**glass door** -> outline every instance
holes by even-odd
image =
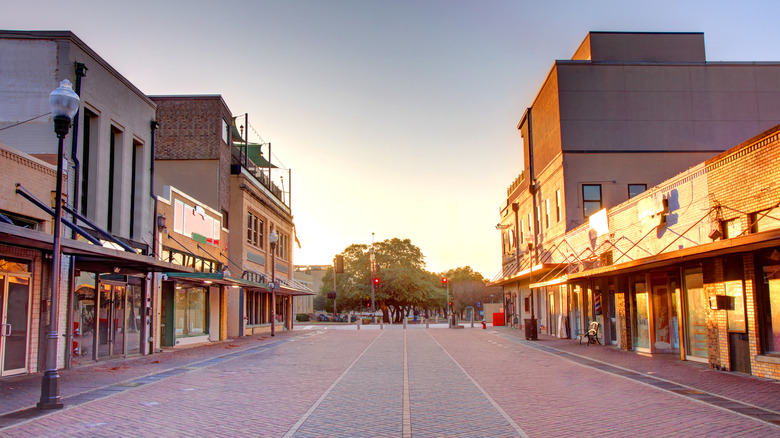
[[[25,373],[27,369],[30,323],[30,278],[4,274],[0,278],[0,376],[7,376]]]
[[[645,351],[649,351],[650,347],[650,326],[648,300],[648,296],[643,277],[641,281],[634,284],[634,292],[632,298],[632,319],[633,345],[636,350]]]
[[[687,269],[683,272],[684,279],[684,300],[686,321],[685,334],[685,351],[688,358],[694,358],[707,359],[708,355],[708,334],[706,317],[706,313],[708,309],[708,304],[703,285],[703,277],[701,268]]]
[[[110,357],[124,354],[125,348],[125,294],[126,286],[101,283],[100,288],[99,310],[98,314],[99,322],[98,357]]]

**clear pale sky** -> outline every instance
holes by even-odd
[[[501,269],[500,234],[495,228],[508,186],[522,169],[521,138],[515,126],[542,84],[555,59],[569,59],[589,31],[704,32],[708,61],[780,61],[780,1],[630,1],[452,0],[164,1],[24,1],[4,2],[0,28],[18,30],[71,30],[145,94],[221,94],[234,115],[249,113],[250,123],[265,140],[272,142],[274,155],[292,171],[292,207],[302,249],[295,248],[295,264],[330,264],[334,255],[349,245],[397,237],[408,238],[424,252],[429,270],[439,272],[468,264],[490,279]]]

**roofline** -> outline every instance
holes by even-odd
[[[76,45],[105,69],[118,80],[131,90],[152,107],[156,109],[156,105],[150,98],[131,82],[121,74],[82,40],[71,31],[29,31],[7,30],[0,30],[0,39],[28,39],[60,41],[64,40]]]

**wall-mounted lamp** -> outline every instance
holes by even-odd
[[[162,232],[166,230],[167,229],[166,222],[166,217],[163,215],[158,215],[157,218],[157,224],[158,230]]]

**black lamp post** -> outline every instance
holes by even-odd
[[[275,251],[279,238],[278,233],[273,229],[269,235],[269,242],[271,249],[271,307],[272,311],[271,332],[271,336],[275,336],[275,315],[275,305],[276,307],[275,298],[276,283],[275,280]]]
[[[53,222],[53,248],[51,276],[51,293],[48,307],[49,315],[49,331],[47,332],[45,370],[42,381],[40,402],[36,405],[41,409],[58,409],[64,407],[60,400],[59,387],[59,376],[57,368],[58,314],[59,307],[58,303],[61,266],[61,241],[62,196],[63,160],[63,144],[70,127],[71,120],[79,110],[79,96],[73,91],[71,83],[67,80],[63,80],[58,88],[50,94],[49,102],[54,119],[54,130],[59,140],[58,145],[57,175],[55,201],[55,214]]]

